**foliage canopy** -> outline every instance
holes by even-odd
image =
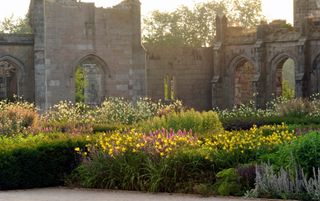
[[[192,9],[185,6],[182,6],[172,12],[167,12],[155,11],[149,16],[144,19],[143,36],[143,41],[145,44],[160,45],[189,46],[193,47],[208,46],[211,44],[214,37],[216,28],[215,21],[216,15],[226,14],[231,25],[237,25],[251,28],[255,26],[263,19],[261,5],[261,0],[215,0],[196,4]]]
[[[24,18],[17,18],[13,15],[6,17],[0,22],[0,33],[8,33],[21,34],[25,34],[32,33],[31,27],[30,27],[29,23],[29,19],[26,15]]]

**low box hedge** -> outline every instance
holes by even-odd
[[[80,162],[80,157],[75,153],[74,149],[77,147],[84,147],[87,142],[84,137],[73,137],[61,134],[46,134],[48,135],[43,135],[23,137],[0,138],[0,189],[20,189],[40,187],[45,187],[63,185],[65,176],[69,174]]]

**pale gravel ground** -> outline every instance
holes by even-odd
[[[214,198],[216,197],[203,198],[196,195],[172,194],[155,194],[136,192],[120,191],[98,190],[78,189],[56,188],[47,188],[43,189],[22,190],[8,191],[0,191],[0,201],[208,201],[261,201],[269,201],[265,199],[256,199],[232,198]]]

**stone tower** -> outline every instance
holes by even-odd
[[[139,0],[124,0],[117,5],[107,8],[101,8],[95,7],[94,3],[86,3],[76,0],[31,0],[30,9],[31,27],[32,25],[34,36],[34,60],[35,82],[35,102],[40,108],[44,110],[62,100],[66,100],[75,101],[76,84],[75,79],[75,74],[78,68],[84,69],[88,85],[84,90],[86,103],[95,105],[100,103],[107,97],[122,97],[133,100],[140,96],[145,96],[145,55],[144,50],[141,44],[141,12]]]
[[[294,26],[299,29],[302,28],[304,22],[306,18],[316,18],[320,17],[320,0],[294,0]]]

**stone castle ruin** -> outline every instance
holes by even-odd
[[[186,105],[200,110],[215,107],[225,108],[231,107],[235,104],[245,103],[253,99],[260,105],[282,94],[282,81],[287,74],[282,72],[286,63],[291,60],[295,67],[291,75],[295,91],[295,97],[307,97],[314,93],[320,92],[320,0],[294,0],[294,27],[290,27],[280,20],[258,26],[256,31],[250,33],[243,28],[229,26],[226,17],[218,16],[216,20],[217,30],[215,41],[211,48],[144,47],[141,44],[141,16],[139,0],[124,0],[119,4],[110,8],[96,8],[93,3],[85,3],[74,0],[31,0],[29,12],[33,34],[24,35],[8,34],[0,34],[0,99],[12,98],[15,94],[35,103],[42,109],[46,109],[61,100],[75,101],[76,91],[76,83],[75,79],[77,70],[82,69],[86,79],[86,86],[84,90],[85,102],[91,105],[99,104],[104,98],[116,96],[134,100],[140,96],[148,96],[153,99],[174,98],[181,99]]]

